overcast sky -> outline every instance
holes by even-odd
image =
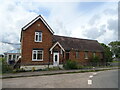
[[[2,2],[0,6],[0,35],[0,46],[2,46],[0,49],[0,53],[1,53],[14,49],[18,47],[17,45],[12,45],[1,43],[3,42],[20,43],[20,36],[21,28],[24,26],[37,16],[41,14],[43,15],[45,19],[53,30],[57,35],[67,36],[81,38],[98,40],[100,43],[104,43],[107,44],[112,41],[114,41],[118,39],[118,2],[40,2],[32,0],[26,0],[26,2],[23,1],[25,0],[3,0],[0,2]]]

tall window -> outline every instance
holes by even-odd
[[[88,52],[86,52],[84,53],[85,59],[88,59]]]
[[[32,61],[43,61],[43,50],[33,50],[32,55]]]
[[[79,51],[76,51],[76,58],[77,58],[81,57],[79,55]]]
[[[42,42],[42,32],[35,32],[35,42]]]

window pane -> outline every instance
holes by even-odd
[[[42,51],[38,51],[37,55],[37,59],[42,59]]]
[[[85,58],[88,58],[88,54],[89,53],[85,52]]]
[[[10,54],[8,59],[12,60],[11,59],[11,56]]]
[[[36,54],[33,54],[33,59],[36,59]]]
[[[39,41],[42,41],[42,34],[43,33],[39,32]]]
[[[55,55],[55,61],[57,61],[57,55]]]
[[[76,54],[76,58],[79,58],[79,52],[77,50]]]
[[[36,35],[36,41],[38,41],[38,35]]]
[[[33,59],[36,59],[36,51],[33,51]]]
[[[13,60],[15,60],[16,56],[17,55],[13,55]]]

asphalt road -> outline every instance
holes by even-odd
[[[110,70],[108,71],[102,71],[98,73],[95,75],[93,75],[92,79],[91,77],[92,83],[90,86],[92,88],[118,88],[118,70]]]
[[[2,87],[5,88],[118,88],[118,71],[116,70],[110,70],[108,71],[103,71],[95,73],[94,72],[82,73],[66,74],[55,75],[43,76],[26,77],[16,78],[3,79],[2,82]],[[90,81],[88,85],[88,80],[90,80],[93,82],[91,83]]]

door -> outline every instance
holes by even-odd
[[[53,64],[54,66],[58,66],[59,64],[59,53],[58,52],[54,52],[53,55]]]

